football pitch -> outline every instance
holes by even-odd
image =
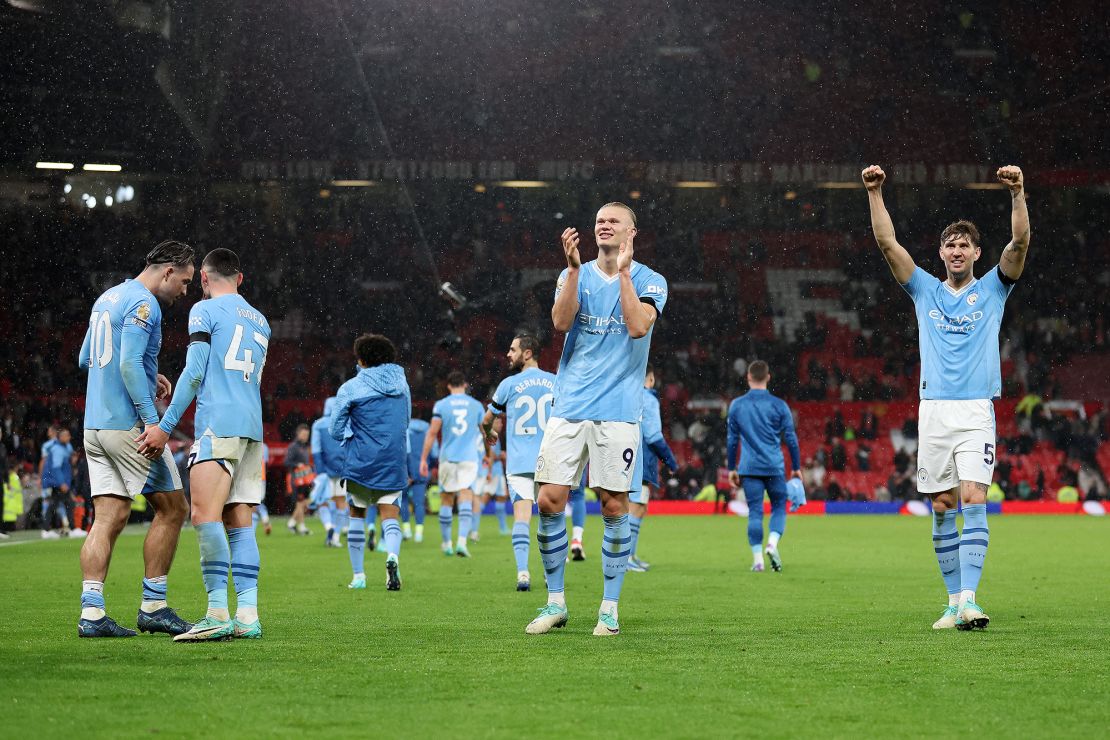
[[[907,517],[791,517],[782,545],[784,572],[752,573],[742,518],[659,516],[646,519],[639,554],[654,565],[649,573],[628,573],[621,603],[619,637],[592,637],[600,595],[600,518],[589,517],[586,561],[567,564],[568,626],[549,635],[527,637],[522,630],[545,600],[534,537],[531,564],[536,591],[517,594],[510,543],[489,516],[469,561],[440,554],[435,518],[429,518],[425,543],[401,548],[402,592],[385,592],[383,554],[367,554],[368,590],[350,592],[347,550],[326,550],[320,536],[292,537],[277,520],[273,536],[259,535],[262,563],[259,599],[264,639],[208,644],[173,644],[165,634],[120,640],[80,640],[76,635],[80,585],[79,541],[46,541],[0,547],[0,655],[4,734],[9,737],[254,736],[547,737],[922,737],[1093,737],[1110,728],[1110,585],[1110,523],[1089,517],[992,517],[990,548],[978,599],[993,620],[985,632],[932,631],[945,602],[926,519]],[[119,541],[105,590],[109,614],[132,628],[140,596],[141,530],[132,527]],[[185,618],[199,619],[205,605],[194,532],[186,529],[170,579],[170,601]]]

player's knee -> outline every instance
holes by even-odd
[[[628,513],[628,505],[626,499],[615,497],[607,497],[602,504],[602,515],[608,517],[617,517],[622,515]]]

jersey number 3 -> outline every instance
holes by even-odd
[[[230,344],[224,358],[224,366],[225,370],[242,372],[244,382],[249,383],[256,367],[253,361],[253,349],[243,349],[243,358],[239,358],[245,327],[241,324],[237,324]],[[257,377],[260,384],[262,371],[264,367],[268,345],[268,341],[265,336],[256,331],[253,334],[253,338],[262,351],[262,365],[259,369]]]

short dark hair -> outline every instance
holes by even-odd
[[[969,220],[961,219],[950,224],[941,232],[941,244],[947,242],[951,237],[959,235],[965,235],[974,246],[978,247],[980,243],[980,233],[974,223]]]
[[[145,266],[162,265],[168,264],[174,267],[183,267],[192,263],[195,258],[195,250],[188,244],[175,240],[165,240],[158,244],[149,251],[145,258]]]
[[[305,423],[301,423],[297,425],[295,432],[299,434],[302,431],[310,431],[309,425]]]
[[[202,261],[202,268],[207,272],[214,273],[222,277],[229,278],[233,277],[241,272],[239,259],[236,253],[226,248],[218,248],[209,252]]]
[[[537,337],[531,333],[523,332],[516,335],[513,339],[517,340],[522,351],[531,351],[534,359],[538,357],[540,349],[540,343]]]
[[[366,367],[375,367],[380,365],[395,362],[397,355],[397,350],[392,341],[383,335],[367,333],[356,338],[354,345],[354,353],[357,359]]]
[[[770,374],[768,365],[765,361],[759,360],[755,360],[748,365],[748,374],[753,381],[760,382],[767,380]]]
[[[447,375],[446,382],[449,387],[461,387],[467,384],[466,376],[460,370],[454,370]]]

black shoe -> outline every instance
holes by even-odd
[[[365,548],[366,551],[373,552],[376,550],[376,528],[372,527],[368,532]]]
[[[399,573],[399,569],[397,561],[392,559],[386,561],[387,579],[387,591],[397,591],[401,590],[401,581]]]
[[[570,548],[572,561],[584,561],[585,559],[584,551],[580,543],[573,543]]]
[[[140,610],[137,619],[137,625],[140,631],[146,633],[163,633],[175,636],[189,631],[194,625],[180,618],[172,608],[164,607],[154,612],[147,613]]]
[[[78,628],[78,637],[83,638],[114,637],[136,637],[137,632],[120,626],[112,619],[106,615],[98,620],[79,619]]]

